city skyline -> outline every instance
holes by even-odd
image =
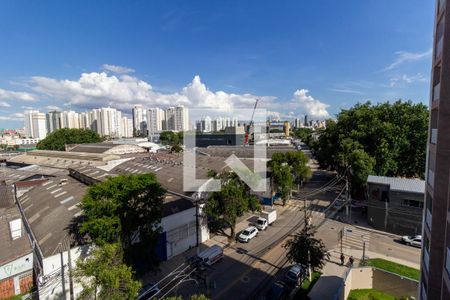
[[[321,4],[292,2],[270,7],[261,2],[259,7],[247,2],[232,6],[221,3],[203,5],[169,4],[160,2],[148,3],[127,2],[119,11],[117,5],[103,2],[90,3],[88,12],[81,3],[71,4],[72,15],[61,18],[67,8],[63,5],[0,3],[0,27],[7,29],[8,46],[0,50],[0,128],[17,128],[22,125],[24,108],[42,110],[54,108],[77,111],[99,107],[113,106],[122,111],[128,111],[136,104],[159,107],[181,104],[197,108],[250,108],[257,97],[261,100],[260,107],[265,108],[273,115],[283,118],[299,117],[306,114],[314,118],[334,117],[340,110],[368,100],[375,102],[393,101],[399,98],[427,104],[431,53],[430,49],[433,18],[431,14],[433,3],[428,1],[401,2],[379,1],[375,3],[328,3],[329,9],[323,11]],[[123,27],[115,21],[117,17],[125,20]],[[69,34],[72,38],[64,43],[58,42]],[[230,28],[246,28],[231,34]],[[97,30],[84,30],[86,25]],[[327,21],[316,23],[316,18]],[[22,22],[16,22],[20,14]]]

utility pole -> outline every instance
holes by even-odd
[[[70,300],[74,300],[73,280],[72,275],[71,254],[71,252],[70,241],[71,240],[67,241],[68,247],[68,259],[69,277],[69,286],[70,296]]]
[[[62,288],[63,294],[63,299],[66,299],[65,279],[64,268],[63,248],[61,243],[58,244],[60,252],[61,271]]]

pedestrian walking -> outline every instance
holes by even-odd
[[[354,260],[353,256],[350,256],[349,260],[350,266],[351,268],[353,266]]]
[[[345,256],[342,252],[340,256],[341,265],[344,265],[345,260]]]

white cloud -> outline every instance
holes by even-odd
[[[341,93],[359,94],[363,94],[362,92],[357,90],[345,88],[333,88],[329,90],[332,91],[333,91]]]
[[[417,82],[428,82],[428,79],[424,77],[421,73],[418,73],[418,74],[410,76],[409,76],[406,74],[401,75],[390,78],[390,87],[398,86],[398,85],[403,83],[405,84],[409,84]]]
[[[57,106],[53,105],[50,105],[46,106],[46,109],[50,111],[56,110],[57,111],[61,111],[61,108]]]
[[[161,93],[154,90],[151,84],[132,76],[126,75],[116,76],[105,73],[91,72],[93,73],[83,73],[79,79],[75,81],[71,80],[61,80],[45,77],[32,77],[31,82],[31,87],[34,91],[62,101],[81,108],[91,108],[109,105],[121,109],[130,109],[133,104],[142,104],[148,107],[155,106],[166,107],[172,105],[183,104],[193,108],[209,108],[221,110],[239,107],[252,107],[258,97],[261,101],[261,107],[269,105],[276,97],[264,96],[261,97],[250,94],[236,94],[219,91],[215,92],[210,90],[201,81],[200,76],[195,76],[192,81],[178,92],[174,93]]]
[[[0,107],[5,108],[11,107],[12,106],[8,103],[4,101],[0,101]]]
[[[9,100],[13,100],[28,101],[32,102],[37,101],[37,100],[34,95],[31,94],[26,92],[20,92],[5,90],[0,88],[0,99]]]
[[[301,112],[302,114],[307,115],[312,118],[328,118],[330,115],[327,110],[330,105],[323,103],[309,95],[308,94],[309,91],[306,89],[301,89],[294,92],[293,98],[290,103],[290,106],[294,109]]]
[[[398,51],[395,53],[397,57],[396,60],[384,69],[385,71],[390,70],[391,70],[406,62],[415,61],[420,60],[429,56],[433,53],[431,49],[427,51],[420,53],[415,53],[404,51]]]
[[[135,71],[134,69],[126,67],[114,65],[107,64],[103,64],[102,67],[103,70],[112,72],[118,74],[123,74],[134,73]]]
[[[14,113],[4,116],[0,116],[0,120],[3,121],[23,121],[24,116],[23,113]]]

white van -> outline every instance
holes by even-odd
[[[198,254],[198,257],[204,262],[209,265],[212,265],[217,262],[221,259],[223,258],[223,250],[220,246],[216,245],[214,245],[209,248],[205,250]]]

